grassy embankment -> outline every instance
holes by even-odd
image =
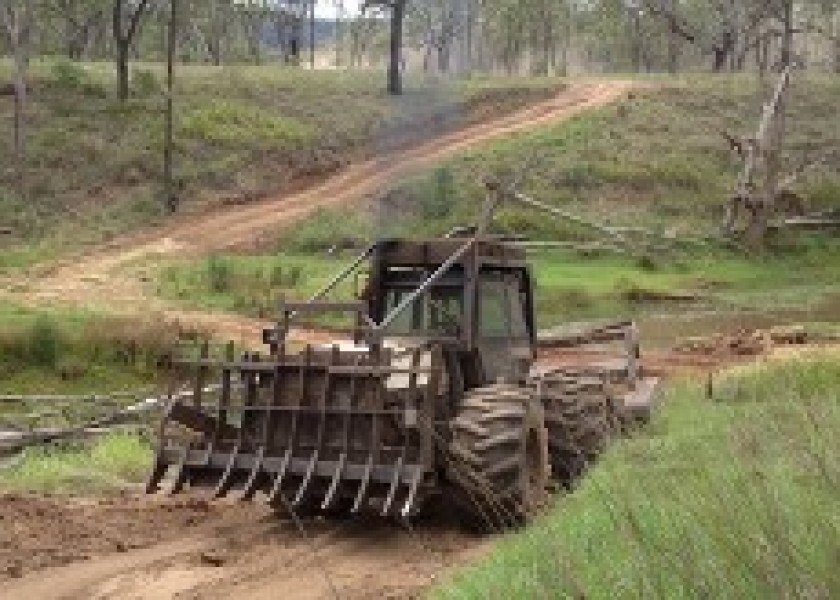
[[[753,78],[705,76],[636,91],[633,98],[563,123],[484,144],[443,164],[399,182],[380,199],[354,209],[324,209],[278,236],[277,246],[260,257],[222,256],[191,262],[176,262],[163,270],[159,280],[160,294],[187,304],[254,315],[270,315],[279,294],[301,297],[315,289],[353,253],[327,257],[327,248],[357,246],[376,235],[438,235],[455,225],[474,222],[484,195],[480,180],[483,174],[506,175],[528,164],[521,188],[531,196],[596,221],[618,226],[644,227],[668,238],[714,236],[719,231],[723,200],[729,195],[737,170],[720,131],[747,134],[754,128],[762,97]],[[778,236],[766,256],[751,258],[718,242],[680,246],[665,252],[638,251],[634,258],[616,257],[603,250],[541,252],[536,255],[540,316],[544,324],[569,319],[643,315],[647,312],[684,312],[690,309],[785,311],[816,311],[822,319],[836,311],[840,264],[836,240],[823,236]],[[812,155],[840,144],[840,127],[834,106],[840,87],[834,79],[797,79],[790,101],[788,163],[796,166],[808,151]],[[507,205],[499,212],[498,230],[524,233],[535,239],[586,242],[598,241],[590,231]],[[808,210],[840,208],[840,176],[834,168],[808,176],[799,190]],[[672,291],[695,300],[657,302],[650,296]]]
[[[311,72],[274,66],[258,67],[237,66],[222,68],[183,66],[178,68],[176,154],[176,173],[183,201],[182,212],[199,211],[226,204],[247,202],[270,193],[276,193],[335,171],[352,159],[412,141],[411,135],[426,135],[491,114],[505,112],[554,94],[561,84],[558,80],[489,78],[432,87],[409,81],[406,97],[395,101],[385,93],[382,73],[366,71]],[[12,234],[0,235],[0,271],[33,263],[162,220],[161,183],[163,131],[163,73],[160,65],[142,64],[134,66],[133,99],[121,105],[114,98],[113,66],[109,63],[80,64],[34,58],[30,71],[25,178],[22,188],[15,174],[12,144],[0,144],[0,225]],[[0,97],[0,121],[11,121],[12,97]],[[0,82],[10,79],[10,62],[0,60]]]
[[[531,528],[499,540],[487,556],[453,574],[431,591],[431,598],[700,598],[835,597],[840,591],[840,571],[836,570],[840,547],[840,446],[836,432],[840,427],[840,377],[836,353],[741,368],[726,375],[712,400],[707,399],[696,380],[672,385],[649,429],[613,446],[573,494],[557,499],[555,506]]]

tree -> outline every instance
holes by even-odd
[[[115,44],[115,55],[117,78],[117,95],[119,100],[124,101],[129,98],[129,55],[132,44],[135,40],[140,22],[149,7],[149,0],[114,0],[113,9],[113,37]]]
[[[164,160],[164,191],[166,210],[170,213],[176,212],[178,205],[178,199],[173,176],[174,150],[174,64],[177,41],[178,21],[178,0],[170,0],[170,11],[167,34],[167,87],[165,121]]]
[[[391,12],[390,27],[390,45],[388,75],[388,82],[387,87],[390,94],[395,95],[401,95],[403,90],[402,83],[402,54],[404,23],[407,0],[366,0],[362,7],[363,11],[372,6],[381,6],[390,8]]]
[[[63,39],[64,50],[69,60],[80,60],[90,43],[96,29],[106,13],[107,7],[107,0],[55,0],[55,2],[40,3],[47,15],[58,17],[63,27]]]
[[[12,51],[14,60],[14,147],[16,166],[19,179],[22,185],[24,177],[23,173],[25,149],[25,111],[27,91],[26,78],[26,73],[29,61],[31,39],[34,22],[34,0],[5,0],[0,7],[0,20]]]

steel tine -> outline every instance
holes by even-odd
[[[305,475],[294,499],[292,502],[292,506],[297,507],[301,504],[305,497],[308,488],[312,480],[317,464],[319,452],[319,449],[316,448],[313,452],[308,464]]]
[[[258,490],[262,472],[262,466],[266,450],[264,446],[260,446],[257,450],[255,457],[253,469],[250,474],[242,494],[241,500],[246,501],[252,500]]]
[[[337,467],[332,479],[324,500],[321,506],[321,510],[328,510],[332,505],[337,491],[339,487],[347,460],[347,452],[342,452],[339,458]]]
[[[211,465],[211,461],[214,448],[213,440],[207,443],[207,447],[203,461],[204,464],[209,467]]]
[[[356,515],[360,510],[368,489],[372,475],[374,463],[374,454],[370,452],[366,465],[364,474],[362,479],[351,512]]]
[[[393,469],[393,473],[389,491],[382,509],[382,516],[387,516],[389,513],[394,501],[399,485],[402,473],[402,470],[405,458],[403,453],[398,459]]]
[[[155,462],[152,470],[147,480],[145,487],[145,494],[152,494],[159,491],[159,486],[168,469],[168,465],[164,462],[163,457],[161,452],[158,452],[155,458]]]
[[[291,447],[288,447],[285,453],[280,467],[275,478],[273,485],[268,497],[267,502],[272,505],[276,505],[280,499],[283,481],[289,465],[291,461],[292,451]]]
[[[408,494],[404,505],[401,511],[401,517],[404,519],[408,519],[412,514],[417,493],[423,474],[424,470],[422,466],[416,466],[410,481]]]
[[[190,449],[192,444],[186,444],[183,448],[178,463],[175,479],[172,486],[169,491],[170,496],[181,492],[187,480],[187,467],[186,465]]]
[[[233,481],[233,474],[236,469],[236,463],[240,450],[239,443],[234,448],[231,454],[226,467],[213,493],[213,497],[217,499],[224,497],[231,489]]]

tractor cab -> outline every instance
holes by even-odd
[[[502,379],[517,380],[527,375],[533,356],[535,333],[532,278],[523,251],[493,240],[478,242],[443,271],[449,258],[457,255],[464,244],[463,239],[445,239],[425,242],[397,240],[379,242],[374,249],[369,282],[363,296],[370,320],[381,325],[384,339],[411,347],[421,343],[438,343],[455,352],[465,372],[472,373],[468,385],[480,385]]]

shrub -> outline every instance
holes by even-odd
[[[423,211],[423,217],[426,219],[437,219],[448,215],[455,199],[456,192],[454,182],[454,176],[451,168],[445,166],[435,169],[433,176],[433,183],[431,194],[425,196],[422,203]]]
[[[50,317],[42,315],[36,320],[31,329],[29,341],[29,358],[32,363],[41,367],[45,367],[54,368],[58,360],[61,343],[61,334],[58,328],[54,322]]]
[[[144,69],[135,69],[133,75],[132,83],[137,93],[141,96],[146,97],[156,95],[161,92],[161,86],[156,76],[152,71]]]
[[[51,75],[54,83],[59,87],[70,89],[78,89],[88,82],[88,74],[82,67],[65,60],[61,60],[53,64],[51,68]]]
[[[230,291],[232,283],[232,271],[230,263],[222,257],[212,255],[207,260],[207,277],[210,290],[216,293],[222,293]]]
[[[103,86],[91,80],[90,76],[84,68],[67,60],[61,60],[52,65],[51,70],[52,84],[59,89],[77,92],[87,96],[103,98],[107,95]]]

